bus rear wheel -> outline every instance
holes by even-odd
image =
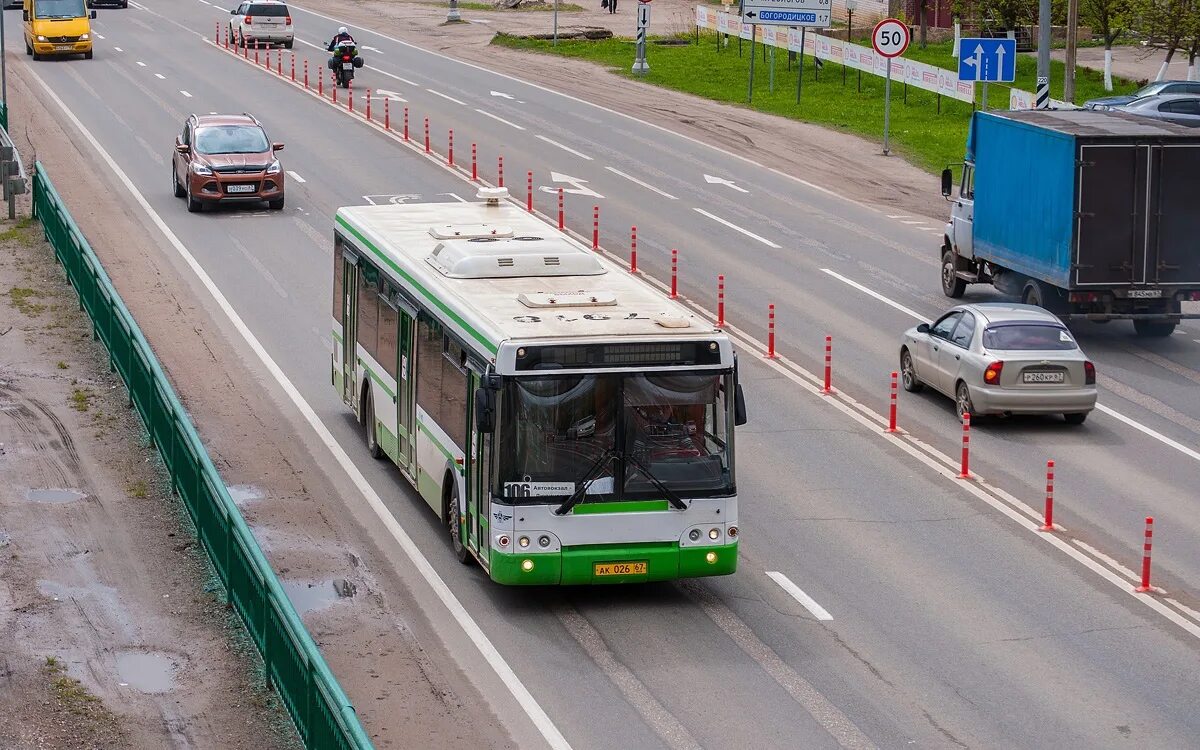
[[[364,425],[366,442],[369,455],[373,458],[378,459],[383,456],[383,452],[377,438],[377,432],[372,398],[369,391],[365,397],[364,409],[363,410],[364,417],[363,421]]]
[[[453,553],[461,564],[468,564],[470,559],[469,553],[461,538],[461,528],[459,506],[459,495],[457,484],[451,475],[447,474],[445,481],[449,482],[451,488],[447,495],[445,516]]]

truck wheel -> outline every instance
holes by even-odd
[[[1157,321],[1138,319],[1133,320],[1135,331],[1138,336],[1146,338],[1160,338],[1170,336],[1174,331],[1177,325],[1177,321]]]
[[[963,297],[966,287],[966,282],[957,277],[956,255],[950,250],[946,250],[942,257],[941,279],[943,292],[947,296],[955,299]]]

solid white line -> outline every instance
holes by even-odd
[[[749,231],[715,215],[699,208],[694,208],[695,211],[707,217],[775,249],[781,249],[781,246],[775,243]]]
[[[1137,582],[1141,579],[1137,573],[1110,556],[1102,552],[1093,546],[1086,543],[1078,539],[1071,538],[1075,544],[1128,578],[1133,582]]]
[[[482,109],[476,108],[475,111],[492,119],[519,130],[524,131],[526,128],[517,124],[513,123],[498,116],[488,112]]]
[[[892,219],[905,219],[910,218],[906,215],[887,215],[887,218]]]
[[[288,170],[287,169],[286,174],[294,180],[302,184],[307,181],[294,171]]]
[[[180,90],[180,93],[187,98],[192,98],[192,94],[191,94],[185,90]]]
[[[211,6],[211,3],[207,0],[199,0],[202,4],[209,5]]]
[[[827,268],[823,268],[821,271],[866,294],[896,309],[909,315],[918,321],[923,322],[927,322],[927,317],[864,286],[863,285]]]
[[[48,98],[56,104],[105,163],[201,282],[270,374],[287,395],[322,442],[358,489],[364,499],[416,568],[552,748],[556,750],[570,750],[571,746],[478,624],[434,568],[327,427],[236,311],[217,285],[183,243],[154,209],[115,160],[43,79],[31,69],[30,73],[42,88]]]
[[[1200,463],[1200,453],[1157,431],[1103,404],[1097,403],[1096,410],[1108,415]],[[926,322],[927,318],[904,306],[866,287],[829,269],[820,269],[825,273],[886,304],[911,316],[919,322]]]
[[[468,106],[467,103],[455,98],[430,88],[425,88],[426,91],[440,97],[463,106]]]
[[[678,200],[675,196],[644,182],[639,179],[625,173],[610,166],[606,166],[607,170],[632,182],[656,193],[672,200]]]
[[[766,575],[776,582],[780,587],[808,610],[818,621],[833,621],[832,615],[781,572],[767,571]]]
[[[916,220],[902,220],[901,223],[912,226],[913,225],[923,225],[927,222]]]
[[[161,80],[165,80],[165,76],[164,75],[159,73],[155,73],[155,77]]]
[[[536,138],[579,157],[589,161],[593,160],[593,157],[587,155],[565,145],[551,139],[539,133]]]

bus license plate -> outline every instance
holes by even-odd
[[[594,565],[594,575],[598,577],[603,576],[644,575],[647,573],[648,566],[647,562],[621,562],[617,563],[599,563]]]
[[[256,186],[252,184],[236,184],[227,186],[227,192],[232,193],[254,193],[256,189]]]
[[[1033,372],[1023,374],[1023,382],[1028,383],[1064,383],[1064,373],[1058,372]]]

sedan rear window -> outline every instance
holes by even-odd
[[[287,6],[282,4],[266,4],[262,5],[251,5],[247,14],[251,16],[284,17],[290,15]]]
[[[263,130],[259,127],[235,125],[201,127],[196,134],[196,151],[203,154],[238,154],[261,153],[272,149]]]
[[[983,331],[983,347],[995,350],[1043,350],[1060,351],[1078,349],[1077,344],[1069,332],[1064,327],[1042,324],[1006,324],[990,326]]]

